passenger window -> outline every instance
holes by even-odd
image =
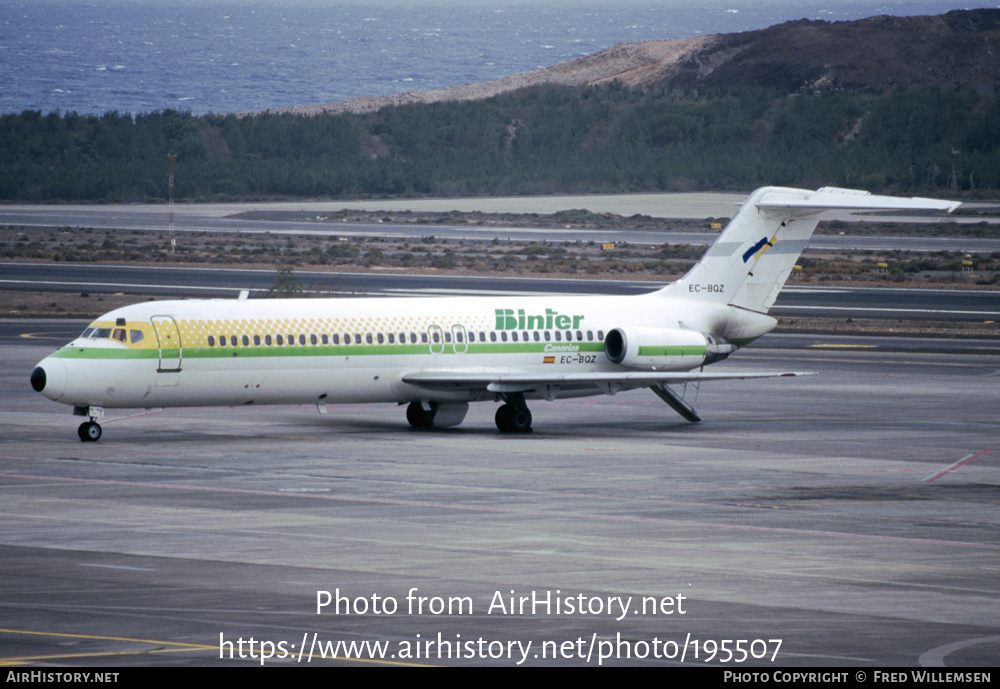
[[[227,345],[226,337],[224,335],[220,335],[219,338],[219,346],[224,347]]]
[[[276,344],[280,346],[284,344],[284,340],[283,336],[279,334],[279,335],[276,336]]]
[[[310,342],[313,346],[318,344],[318,339],[316,335],[311,333],[310,338]]]
[[[321,340],[323,345],[328,345],[329,343],[329,338],[327,334],[323,334]]]
[[[238,343],[237,337],[233,334],[230,338],[231,345],[235,347]]]
[[[243,335],[241,339],[242,339],[242,342],[243,346],[249,346],[250,341],[248,336],[247,335]]]
[[[534,331],[533,334],[533,338],[536,342],[540,341],[540,335],[538,331]]]
[[[377,340],[378,344],[383,344],[384,342],[384,337],[382,333],[378,333],[377,336]]]
[[[253,340],[254,345],[259,347],[261,343],[261,339],[259,335],[254,335]]]
[[[545,331],[544,334],[544,338],[546,342],[550,341],[551,339],[551,335],[550,331]]]
[[[207,342],[209,347],[214,347],[215,345],[215,340],[214,336],[209,335],[207,338]]]
[[[512,341],[517,342],[518,340],[518,333],[515,331],[511,333],[511,335]]]
[[[490,338],[491,342],[496,342],[497,340],[497,336],[496,332],[490,332]]]
[[[272,344],[272,337],[269,333],[268,335],[265,335],[264,341],[266,346],[271,346]]]

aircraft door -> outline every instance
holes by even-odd
[[[182,344],[178,326],[173,316],[152,316],[151,321],[158,341],[159,355],[159,361],[158,372],[177,372],[181,371],[182,355]]]
[[[443,353],[445,346],[443,329],[438,324],[431,324],[428,328],[430,351],[433,354]]]

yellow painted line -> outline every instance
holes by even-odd
[[[921,361],[905,360],[895,361],[887,359],[883,361],[858,359],[850,362],[854,364],[872,364],[898,366],[923,366],[946,367],[979,368],[996,368],[988,364],[972,361],[953,363],[937,361]],[[842,359],[817,358],[807,359],[777,356],[772,358],[768,361],[786,361],[797,362],[804,361],[838,363],[843,363]],[[964,356],[957,354],[938,354],[926,353],[926,356],[953,357]],[[993,355],[972,355],[976,356],[995,356]]]
[[[176,646],[188,648],[207,649],[215,648],[215,646],[207,646],[199,644],[194,644],[182,642],[171,642],[167,641],[122,637],[91,635],[67,633],[48,632],[8,629],[0,628],[0,633],[5,633],[29,635],[96,640],[102,640],[121,641]]]
[[[815,344],[809,346],[810,348],[821,349],[873,349],[877,347],[877,345],[869,344]]]
[[[217,650],[210,647],[193,647],[189,649],[156,649],[132,651],[99,652],[88,653],[30,656],[0,659],[0,667],[7,666],[18,666],[35,662],[50,662],[56,660],[91,659],[103,657],[117,657],[139,655],[149,655],[163,653],[172,653],[196,650]]]
[[[162,646],[174,646],[178,648],[166,649],[160,648],[147,650],[117,651],[20,657],[16,658],[0,658],[0,666],[21,665],[30,662],[86,658],[108,657],[190,651],[207,651],[218,652],[218,646],[180,642],[122,637],[22,630],[0,628],[0,633],[92,640],[101,640],[151,644]],[[313,658],[314,661],[330,661],[334,660],[382,665],[414,667],[437,667],[431,665],[373,658],[354,658],[337,656],[330,658]],[[298,656],[306,657],[301,651],[298,655],[292,654],[280,661],[299,663]]]
[[[177,647],[169,649],[159,648],[143,650],[100,652],[35,656],[29,656],[14,658],[0,658],[0,665],[13,665],[31,662],[49,661],[63,659],[72,659],[106,657],[188,651],[218,651],[216,646],[178,642],[120,637],[20,630],[0,628],[0,633],[90,640],[113,641],[149,644],[154,644],[159,647],[166,646],[172,646]]]

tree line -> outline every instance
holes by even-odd
[[[879,94],[846,92],[794,94],[753,87],[714,90],[631,88],[616,83],[600,87],[534,87],[481,101],[407,105],[384,108],[374,113],[307,116],[281,114],[196,116],[172,110],[138,114],[111,112],[99,116],[31,111],[0,116],[0,201],[165,201],[169,153],[177,156],[174,197],[181,201],[316,197],[442,196],[708,190],[746,190],[763,184],[856,186],[878,192],[986,192],[1000,188],[1000,103],[994,96],[964,89],[923,88]]]

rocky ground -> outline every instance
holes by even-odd
[[[672,231],[705,231],[705,244],[604,245],[592,242],[553,243],[500,240],[448,240],[434,237],[432,228],[421,238],[339,237],[332,235],[282,235],[263,233],[186,233],[180,236],[177,253],[169,253],[162,232],[0,227],[0,261],[72,262],[149,265],[175,264],[275,270],[276,287],[280,269],[343,272],[380,270],[394,272],[587,278],[595,280],[634,279],[667,283],[682,276],[718,235],[703,221],[660,220],[641,216],[627,218],[574,211],[547,216],[463,214],[368,213],[351,211],[312,218],[319,222],[367,222],[425,224],[472,224],[591,227],[629,227],[658,228],[668,235]],[[998,289],[1000,257],[981,257],[974,277],[961,273],[961,255],[892,252],[892,256],[871,254],[827,255],[807,250],[788,284]],[[118,307],[155,297],[140,295],[1,291],[0,316],[49,316],[91,318]],[[845,319],[782,319],[779,329],[833,332],[888,332],[1000,337],[1000,326],[994,323],[925,322]],[[854,223],[844,229],[839,225],[823,228],[826,232],[874,231]],[[877,228],[879,235],[906,231],[896,223]],[[879,262],[890,262],[890,270],[879,270]],[[346,293],[317,296],[355,296]]]

